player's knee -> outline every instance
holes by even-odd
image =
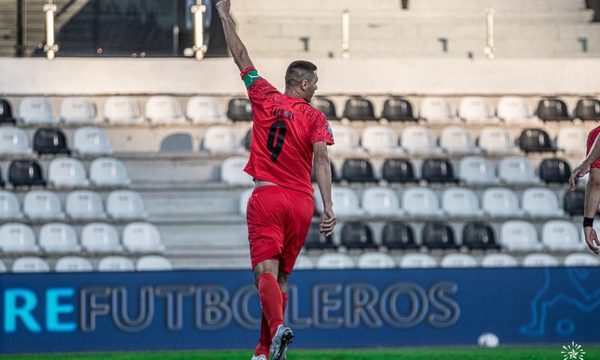
[[[278,277],[278,270],[279,262],[275,260],[269,260],[262,262],[257,265],[254,270],[256,281],[262,275],[267,273],[272,274],[275,279],[279,278]]]

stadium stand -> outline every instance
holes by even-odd
[[[112,125],[122,125],[139,124],[145,121],[141,114],[138,102],[132,98],[120,96],[112,96],[107,99],[104,104],[104,109],[103,111],[105,119]]]
[[[102,129],[95,127],[81,127],[76,130],[74,134],[73,150],[81,156],[92,156],[107,155],[113,152],[109,139]]]
[[[64,188],[87,187],[90,183],[87,177],[85,167],[80,160],[73,158],[56,158],[50,162],[48,173],[48,181],[50,185],[56,188]]]
[[[386,119],[390,121],[416,121],[417,119],[414,115],[413,111],[413,107],[411,103],[406,99],[399,97],[393,97],[385,100],[381,116],[382,119]]]
[[[360,96],[354,96],[347,100],[345,104],[343,113],[343,117],[351,121],[359,121],[378,120],[375,114],[373,103],[369,100]]]
[[[71,253],[78,253],[82,250],[79,244],[77,234],[74,228],[68,224],[60,223],[48,223],[41,227],[39,234],[39,243],[44,252],[53,254],[56,253],[60,254]]]
[[[104,210],[103,202],[99,194],[92,191],[80,190],[70,192],[67,196],[65,204],[65,211],[71,219],[80,220],[101,220],[106,218],[106,214]]]
[[[19,104],[19,116],[22,122],[27,125],[50,125],[58,122],[58,119],[54,117],[52,105],[48,99],[43,97],[23,97]]]
[[[0,154],[7,155],[27,155],[32,153],[32,151],[27,133],[23,130],[16,127],[8,126],[0,127]]]
[[[44,190],[34,190],[28,192],[25,196],[23,202],[23,211],[26,217],[31,220],[38,221],[59,220],[64,218],[65,216],[63,212],[61,202],[58,196],[52,192]]]
[[[8,170],[8,180],[13,186],[18,187],[25,186],[29,187],[34,186],[45,186],[46,182],[43,177],[42,168],[38,161],[34,160],[12,160]]]
[[[2,190],[0,193],[0,219],[5,220],[18,220],[24,217],[21,211],[20,206],[19,200],[13,192]]]
[[[91,262],[87,259],[77,256],[66,256],[57,260],[54,268],[56,272],[88,272],[93,271],[93,266]]]
[[[366,213],[371,216],[401,216],[404,212],[400,207],[399,199],[397,195],[393,190],[386,187],[368,187],[363,193],[361,203]]]
[[[68,147],[67,138],[61,129],[52,127],[38,128],[33,136],[33,145],[34,151],[40,155],[56,155],[61,154],[70,155],[70,150]]]
[[[67,97],[62,100],[60,107],[60,119],[66,124],[93,124],[96,120],[97,115],[95,103],[86,98],[78,97]]]
[[[186,107],[186,117],[194,123],[196,124],[219,123],[226,121],[226,119],[221,104],[215,97],[195,96],[188,100]]]
[[[159,124],[168,125],[186,122],[186,119],[183,115],[181,107],[177,99],[171,96],[152,96],[147,99],[145,110],[145,116],[154,124]]]
[[[84,226],[81,232],[81,244],[86,251],[90,253],[120,253],[123,251],[123,247],[120,242],[118,233],[114,226],[106,223],[91,223]]]
[[[13,114],[12,106],[8,100],[3,98],[0,98],[0,124],[15,124],[16,120]]]
[[[33,257],[27,256],[25,257],[20,257],[15,260],[12,265],[12,272],[17,273],[27,273],[46,272],[50,272],[50,267],[46,260],[38,257]]]
[[[20,254],[37,253],[40,251],[38,244],[37,246],[35,235],[30,226],[18,223],[8,223],[0,226],[0,247],[4,253]]]
[[[413,228],[409,224],[396,221],[386,223],[383,228],[381,238],[382,245],[389,250],[414,250],[420,248],[416,242],[415,234]]]

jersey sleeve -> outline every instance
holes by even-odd
[[[253,67],[249,67],[241,71],[241,77],[244,82],[246,88],[248,93],[249,99],[254,103],[260,103],[270,98],[273,94],[277,94],[280,92],[266,80],[259,75],[257,70]]]
[[[332,129],[323,113],[319,112],[318,115],[313,122],[313,126],[310,139],[312,145],[318,142],[324,142],[328,145],[333,145],[334,141]]]

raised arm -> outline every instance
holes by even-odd
[[[252,66],[253,65],[246,48],[236,32],[235,26],[231,17],[230,10],[231,4],[230,0],[219,0],[216,5],[223,26],[225,38],[229,49],[233,57],[235,62],[239,66],[240,71]]]

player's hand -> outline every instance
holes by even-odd
[[[225,17],[230,15],[230,10],[231,4],[230,0],[220,0],[216,3],[216,7],[218,11],[220,17]]]
[[[320,233],[324,234],[326,237],[331,235],[333,232],[334,228],[336,224],[336,219],[334,214],[332,208],[328,208],[330,209],[325,209],[321,216],[320,231]]]
[[[586,161],[584,161],[572,171],[569,181],[570,187],[572,191],[575,190],[577,183],[578,178],[579,178],[589,173],[590,169],[590,164]]]
[[[600,254],[600,241],[594,228],[592,227],[584,227],[584,231],[585,239],[587,245],[590,251],[591,251],[595,254]]]

